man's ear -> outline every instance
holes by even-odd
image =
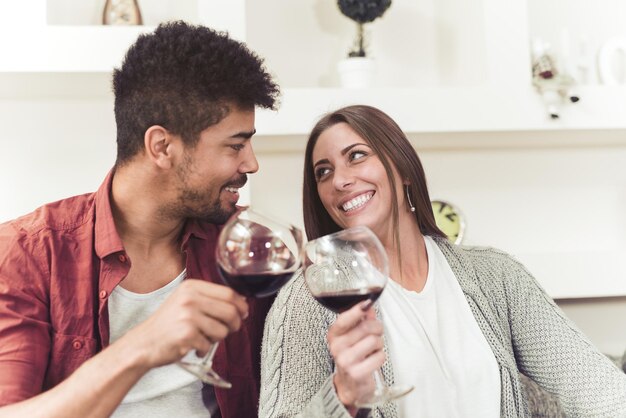
[[[147,157],[158,167],[162,169],[167,169],[171,168],[173,155],[178,144],[173,135],[168,130],[161,126],[157,125],[153,125],[147,129],[144,135],[144,145]]]

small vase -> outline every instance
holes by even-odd
[[[366,57],[350,57],[339,61],[338,66],[337,66],[340,78],[340,83],[343,88],[368,88],[372,86],[375,72],[375,63],[373,59]]]
[[[107,0],[103,12],[103,25],[142,25],[142,19],[137,0]]]

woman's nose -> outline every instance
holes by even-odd
[[[351,186],[354,182],[354,178],[349,168],[335,168],[334,176],[333,177],[333,181],[334,187],[338,190],[343,190]]]

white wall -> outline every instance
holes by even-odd
[[[626,144],[624,131],[601,130],[590,132],[518,132],[410,134],[426,168],[433,197],[446,198],[460,206],[468,218],[467,242],[497,246],[519,256],[537,275],[558,276],[567,281],[567,269],[575,268],[577,258],[597,260],[598,271],[623,260],[626,226],[623,216],[626,211]],[[115,155],[112,103],[108,74],[0,74],[0,222],[18,216],[45,202],[95,189],[113,163]],[[460,3],[452,0],[419,2],[395,0],[384,18],[369,25],[372,53],[379,62],[378,86],[382,87],[474,85],[489,82],[489,52],[485,48],[486,0]],[[339,85],[334,68],[351,43],[354,26],[337,11],[331,0],[268,1],[246,1],[248,43],[265,58],[284,87],[323,87]],[[302,225],[300,197],[304,136],[262,136],[254,140],[262,171],[252,178],[251,198],[256,207]],[[626,317],[625,297],[566,300],[561,303],[565,310],[602,350],[615,354],[626,348],[626,329],[620,319]],[[626,30],[615,22],[626,21],[620,1],[603,0],[601,5],[580,3],[574,22],[589,11],[606,10],[610,16],[600,32],[591,33],[596,46],[607,37]],[[551,25],[563,2],[538,2],[529,0],[529,33],[550,34]],[[540,257],[555,253],[572,263],[554,263],[554,271],[535,271],[537,251]],[[592,290],[599,275],[591,270],[587,284]],[[450,129],[454,130],[455,119],[450,117]],[[472,145],[483,140],[487,143],[479,147]]]
[[[484,81],[485,71],[485,60],[482,0],[460,2],[453,0],[421,1],[395,0],[382,18],[365,25],[368,42],[367,52],[377,63],[377,75],[375,85],[381,87],[398,87],[466,84],[470,85]],[[275,72],[284,87],[338,86],[336,65],[339,60],[345,57],[352,46],[356,33],[356,24],[339,12],[335,1],[323,0],[302,0],[290,2],[278,0],[247,2],[247,42],[265,58]]]
[[[16,217],[46,202],[95,190],[115,161],[115,127],[108,76],[101,74],[12,74],[0,73],[0,222]]]

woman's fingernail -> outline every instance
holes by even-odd
[[[371,300],[368,300],[363,302],[362,301],[361,306],[360,305],[362,311],[366,311],[372,307],[373,303]]]

